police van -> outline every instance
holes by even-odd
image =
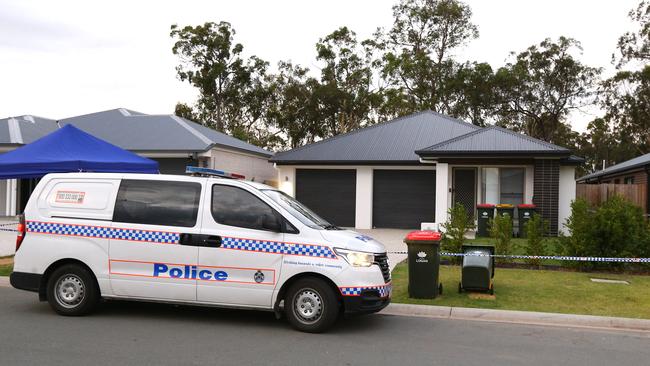
[[[254,182],[206,175],[193,176],[101,173],[63,173],[43,177],[32,194],[20,220],[11,284],[15,288],[37,292],[41,301],[47,301],[58,314],[71,316],[87,314],[103,299],[118,299],[268,310],[285,315],[294,328],[307,332],[322,332],[332,325],[339,315],[377,312],[389,304],[391,293],[391,280],[385,247],[370,237],[332,225],[291,197],[274,188]]]

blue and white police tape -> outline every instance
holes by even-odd
[[[520,255],[502,255],[494,254],[494,255],[479,253],[459,253],[441,252],[439,256],[454,257],[463,257],[467,256],[484,257],[489,257],[509,259],[533,259],[548,260],[569,261],[592,262],[606,262],[629,263],[650,263],[650,258],[632,258],[610,257],[590,257],[568,256],[542,256]],[[409,254],[405,251],[389,251],[388,254]]]

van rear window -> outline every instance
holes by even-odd
[[[155,180],[122,180],[118,193],[115,206],[113,221],[117,222],[184,227],[192,227],[196,225],[201,189],[201,184],[192,182],[161,181]]]

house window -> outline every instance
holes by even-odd
[[[481,182],[482,198],[483,203],[497,204],[502,203],[515,205],[524,203],[525,168],[482,168]]]
[[[614,182],[614,184],[619,184],[620,183],[620,179],[615,179]]]
[[[625,177],[624,180],[624,184],[634,184],[634,176],[629,176],[631,177]]]

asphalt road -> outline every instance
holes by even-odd
[[[277,321],[271,313],[174,306],[158,304],[115,302],[105,303],[94,315],[78,318],[62,317],[54,314],[46,303],[37,302],[37,295],[8,288],[0,288],[0,365],[321,365],[482,365],[647,365],[650,358],[650,334],[584,330],[378,315],[342,320],[330,333],[317,335],[296,332],[284,321]]]

